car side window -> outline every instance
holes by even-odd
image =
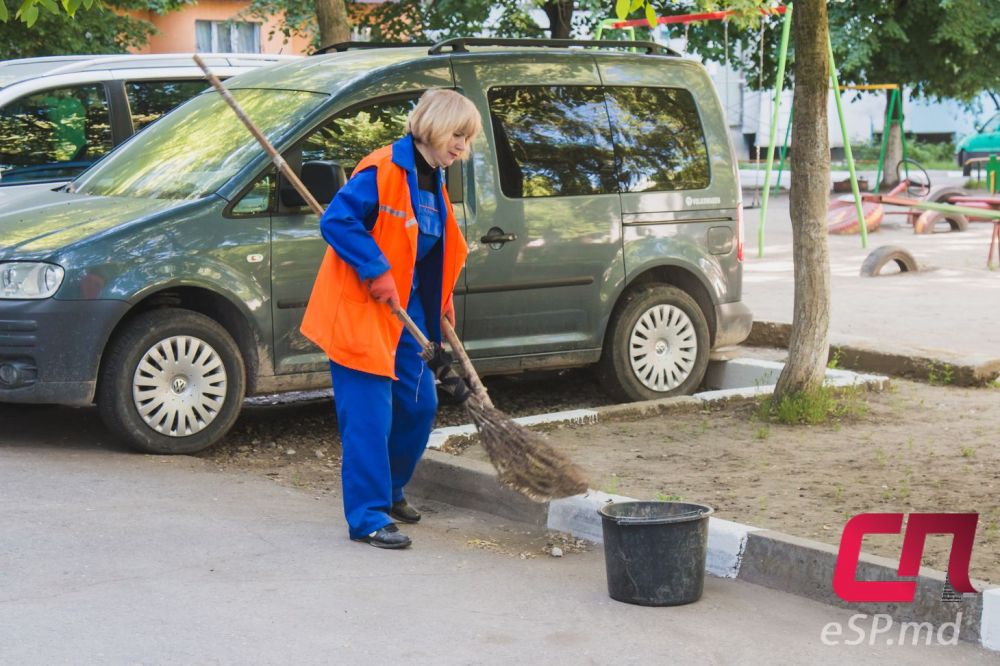
[[[17,99],[0,109],[0,183],[70,179],[112,149],[112,137],[108,104],[104,88],[101,84],[46,90]]]
[[[273,210],[273,206],[276,188],[276,183],[273,169],[270,170],[258,179],[231,208],[230,214],[235,217],[253,216],[267,213]]]
[[[137,131],[154,121],[183,102],[192,98],[208,86],[204,80],[183,80],[179,81],[131,81],[124,83],[134,130]]]
[[[709,185],[709,161],[704,133],[694,99],[689,91],[675,88],[631,87],[607,87],[606,91],[613,128],[616,154],[622,192],[665,191],[703,189]]]
[[[488,95],[502,191],[509,198],[544,197],[617,193],[618,188],[608,116],[602,89],[595,86],[530,86],[491,88]]]
[[[302,162],[321,160],[337,162],[348,176],[365,156],[377,149],[394,142],[406,134],[406,122],[409,113],[418,101],[415,97],[378,102],[366,106],[349,109],[334,116],[306,138],[302,145]]]

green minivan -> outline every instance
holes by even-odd
[[[740,343],[749,333],[752,316],[742,301],[742,208],[737,166],[719,100],[704,67],[651,43],[454,39],[429,47],[361,48],[349,44],[324,54],[259,69],[230,79],[226,86],[322,203],[329,201],[363,155],[402,136],[407,114],[423,91],[439,87],[460,89],[482,110],[485,132],[474,142],[472,158],[447,172],[448,189],[469,246],[468,261],[455,292],[459,332],[479,370],[487,374],[594,365],[609,393],[625,401],[691,393],[702,382],[711,349]],[[246,395],[330,386],[327,358],[297,330],[325,247],[316,218],[215,91],[199,95],[140,132],[66,186],[7,197],[0,204],[0,402],[96,405],[108,426],[138,450],[160,453],[194,452],[215,443],[233,425]]]

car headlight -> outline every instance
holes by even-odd
[[[5,262],[0,264],[0,299],[43,299],[51,297],[59,289],[64,277],[64,269],[57,265],[38,262]]]

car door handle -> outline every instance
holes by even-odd
[[[493,245],[501,245],[507,242],[515,241],[517,238],[516,234],[510,233],[504,233],[502,229],[498,227],[493,227],[488,230],[486,235],[481,237],[480,241],[483,243]]]

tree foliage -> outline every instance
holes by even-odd
[[[78,10],[99,10],[105,7],[121,9],[132,9],[149,10],[161,14],[186,4],[192,4],[197,0],[26,0],[4,0],[0,0],[0,22],[5,23],[10,21],[11,15],[8,3],[16,6],[13,17],[30,28],[40,19],[46,16],[57,16],[74,17]]]
[[[17,11],[12,21],[9,12],[0,23],[0,53],[9,58],[86,53],[125,53],[129,48],[143,46],[155,29],[150,22],[119,14],[113,10],[150,10],[162,14],[188,4],[194,0],[112,0],[56,4],[50,0],[44,3],[36,2],[30,6],[25,1]]]
[[[599,20],[607,15],[607,0],[401,0],[381,4],[365,15],[358,17],[357,25],[371,27],[372,39],[380,41],[422,41],[483,34],[505,38],[590,36]],[[534,19],[531,9],[542,10],[550,20],[546,28]]]
[[[848,83],[900,83],[917,95],[970,100],[984,91],[1000,88],[1000,14],[996,0],[892,0],[852,0],[830,4],[829,12],[831,33],[840,81]]]
[[[1000,89],[1000,21],[996,0],[835,0],[828,3],[829,30],[839,79],[842,84],[900,83],[916,95],[970,100],[985,91]],[[773,87],[780,39],[780,18],[770,18],[763,21],[764,31],[746,20],[733,20],[727,25],[719,21],[692,24],[686,32],[687,50],[707,60],[722,62],[728,45],[730,65],[746,74],[749,87]],[[795,42],[789,48],[789,78],[794,68]],[[760,68],[761,36],[763,40],[763,72]],[[753,11],[743,13],[748,20]],[[694,6],[682,11],[695,11]],[[674,35],[681,36],[682,27]]]

